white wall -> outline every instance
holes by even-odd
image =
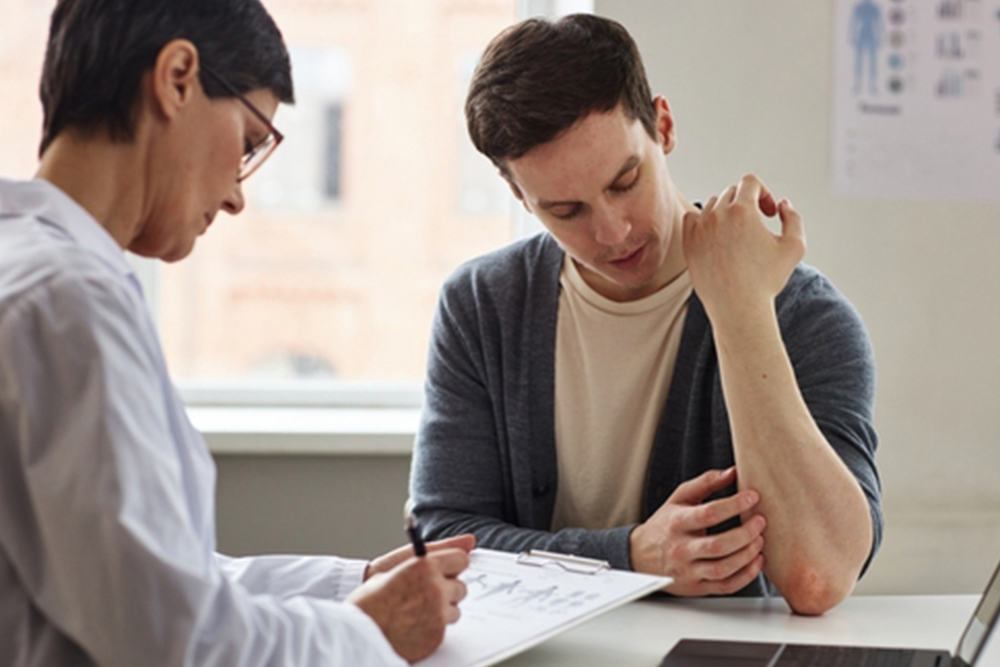
[[[346,456],[342,455],[227,455],[215,456],[218,469],[217,494],[217,529],[219,550],[230,555],[246,555],[266,553],[335,554],[346,557],[371,558],[406,542],[403,528],[403,507],[406,500],[410,457],[401,455]]]
[[[805,217],[809,247],[806,261],[822,269],[856,305],[870,330],[878,365],[877,424],[881,438],[878,459],[883,479],[887,526],[884,548],[859,592],[980,592],[1000,555],[1000,357],[1000,328],[1000,205],[846,200],[832,197],[830,186],[833,0],[596,0],[596,12],[624,23],[640,46],[654,93],[666,95],[677,118],[679,146],[667,162],[678,187],[690,198],[707,199],[749,171],[759,174],[778,196],[788,196]]]

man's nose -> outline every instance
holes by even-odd
[[[631,231],[632,227],[623,211],[619,210],[614,206],[606,204],[595,209],[594,223],[596,241],[602,245],[609,246],[618,245],[625,241]]]
[[[228,197],[223,202],[223,209],[228,213],[232,215],[237,215],[244,209],[245,201],[242,191],[241,183],[237,182]]]

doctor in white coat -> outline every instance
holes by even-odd
[[[471,536],[431,545],[427,557],[416,559],[406,547],[371,562],[324,557],[227,558],[215,552],[213,461],[170,382],[156,333],[124,249],[173,262],[187,255],[221,210],[237,215],[244,206],[241,184],[282,141],[271,121],[278,103],[293,101],[289,60],[280,33],[258,0],[60,0],[54,11],[41,88],[45,116],[39,173],[31,182],[0,181],[0,665],[19,667],[31,665],[188,666],[396,665],[424,658],[438,646],[466,590],[457,577],[468,564]]]

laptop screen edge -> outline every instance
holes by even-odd
[[[980,599],[975,611],[970,619],[955,651],[955,655],[960,665],[974,665],[997,623],[1000,612],[1000,565],[998,565]]]

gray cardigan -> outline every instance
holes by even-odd
[[[429,352],[424,409],[415,447],[410,484],[414,512],[430,540],[471,531],[481,546],[508,551],[542,549],[603,559],[620,569],[630,569],[629,536],[634,524],[598,531],[571,527],[551,533],[557,481],[554,417],[555,341],[563,250],[544,232],[466,263],[449,278],[440,295]],[[800,264],[776,301],[780,329],[805,401],[824,435],[859,481],[869,503],[875,536],[869,561],[882,539],[880,484],[874,459],[877,438],[873,425],[875,370],[872,350],[861,319],[849,302],[816,270]],[[696,294],[690,302],[672,382],[655,439],[645,486],[643,518],[655,511],[680,483],[708,470],[729,467],[735,461],[710,323]],[[763,577],[740,593],[761,595],[768,590]]]

